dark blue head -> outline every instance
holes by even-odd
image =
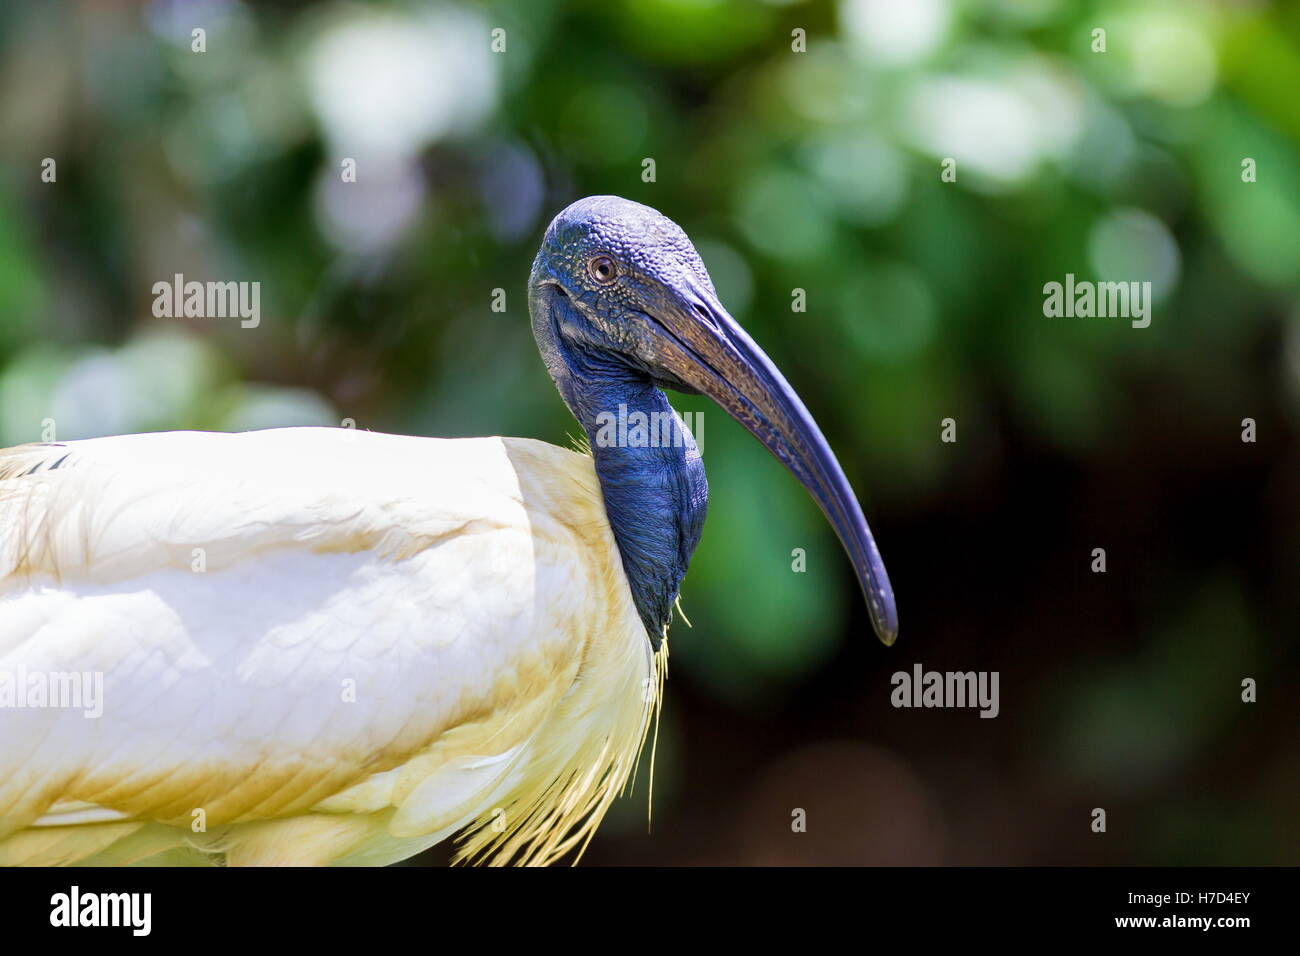
[[[898,632],[893,592],[864,515],[834,455],[805,406],[774,365],[722,306],[702,261],[682,229],[654,209],[610,195],[582,199],[563,210],[549,225],[533,267],[529,290],[530,313],[539,348],[563,398],[592,437],[597,416],[620,405],[630,408],[669,408],[659,388],[706,395],[757,437],[804,485],[830,521],[852,561],[869,608],[875,632],[884,643],[892,644]],[[703,520],[703,475],[693,443],[671,450],[593,448],[607,506],[639,606],[652,634],[661,629]],[[659,495],[670,497],[678,528],[657,539],[671,515],[646,513]],[[665,580],[647,580],[670,551],[680,563]]]

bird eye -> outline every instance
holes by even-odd
[[[600,284],[608,284],[614,281],[617,275],[616,265],[612,258],[604,255],[592,257],[588,264],[588,270],[593,280]]]

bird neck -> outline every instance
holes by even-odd
[[[636,606],[654,647],[658,649],[688,565],[700,537],[707,508],[707,483],[697,443],[665,396],[648,375],[596,351],[586,351],[557,342],[555,350],[542,350],[560,393],[587,435],[606,509]]]

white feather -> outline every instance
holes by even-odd
[[[0,708],[0,861],[22,862],[40,827],[79,826],[89,853],[101,853],[111,820],[145,821],[176,829],[174,845],[197,844],[236,862],[330,862],[378,848],[380,858],[397,858],[472,822],[486,823],[498,803],[534,802],[541,784],[567,780],[619,738],[643,735],[653,703],[642,691],[656,674],[649,642],[634,608],[589,458],[537,442],[515,439],[420,439],[341,429],[285,429],[241,434],[161,433],[23,448],[0,454],[0,673],[96,672],[103,675],[103,715],[89,720],[77,709]],[[626,775],[628,743],[621,738],[599,769]],[[201,810],[209,837],[191,826]]]

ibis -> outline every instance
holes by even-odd
[[[289,428],[240,433],[169,432],[20,446],[0,452],[0,865],[382,865],[404,859],[458,833],[457,862],[541,864],[577,858],[632,773],[659,709],[671,612],[705,521],[707,486],[699,448],[664,393],[704,394],[745,427],[805,486],[837,533],[856,572],[876,636],[889,645],[898,633],[893,592],[864,515],[830,447],[795,390],[720,302],[705,266],[682,228],[652,208],[614,196],[594,196],[565,207],[546,229],[527,287],[532,330],[551,379],[588,439],[580,451],[522,438],[435,439],[334,428]],[[602,422],[641,415],[667,428],[602,428]]]

